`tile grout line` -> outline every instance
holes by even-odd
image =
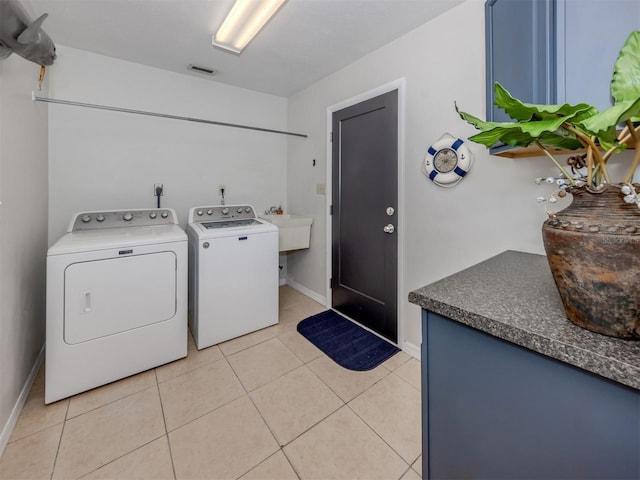
[[[411,382],[401,376],[396,373],[396,371],[391,371],[390,373],[396,377],[401,380],[412,388],[418,391],[419,392],[421,392],[421,389],[412,384]]]
[[[301,366],[305,365],[305,362],[300,359],[277,335],[276,336],[245,349],[245,351],[252,347],[257,346],[272,340],[276,339],[283,345],[285,349],[295,357],[295,359],[301,362],[300,365],[297,365],[293,368],[281,374],[277,377],[272,379],[265,384],[260,385],[256,387],[249,391],[237,374],[230,362],[228,361],[229,365],[240,382],[245,389],[248,395],[252,391],[254,391],[272,382],[277,380],[286,375],[292,371],[295,370]],[[235,353],[240,353],[239,351]]]
[[[280,450],[296,475],[297,476],[299,480],[302,480],[302,476],[301,474],[295,467],[291,460],[287,454],[284,449],[284,447],[281,447]]]
[[[166,427],[166,423],[164,419],[164,412],[162,404],[162,399],[158,388],[157,375],[154,367],[154,377],[156,381],[156,390],[157,390],[163,418],[163,422],[165,422],[165,433],[157,437],[153,438],[130,451],[126,452],[121,455],[94,469],[79,476],[78,479],[79,480],[125,457],[163,437],[166,437],[168,443],[168,436]],[[147,390],[151,390],[154,386],[148,386],[137,392],[121,397],[119,400],[138,394]],[[87,413],[97,410],[97,408],[71,418],[72,419],[78,418]],[[104,406],[110,405],[118,400],[102,405]],[[173,469],[173,461],[170,450],[170,456]],[[174,470],[174,480],[175,480],[175,468]],[[168,448],[170,449],[170,443]]]
[[[302,364],[286,372],[275,379],[250,391],[246,389],[238,376],[238,378],[246,392],[249,399],[258,413],[278,445],[279,449],[283,454],[296,475],[301,479],[301,475],[296,469],[289,458],[286,454],[284,447],[290,444],[313,428],[317,425],[325,420],[346,405],[346,402],[329,387],[322,379],[318,377],[316,373],[308,367],[308,363],[302,359],[280,338],[279,334],[272,338],[277,338],[279,342],[299,360]],[[283,446],[261,411],[255,403],[250,393],[278,380],[288,374],[302,367],[306,367],[315,377],[319,379],[322,384],[331,391],[342,404],[337,408],[319,420],[289,441]],[[320,356],[309,361],[312,361],[326,355],[322,352]],[[266,460],[264,460],[250,470],[254,469]],[[237,374],[231,365],[230,366],[237,378]],[[249,472],[245,472],[244,475]]]
[[[285,444],[281,445],[275,434],[273,434],[281,449],[284,447],[289,445],[298,438],[329,417],[346,405],[346,403],[336,394],[332,391],[336,397],[343,404],[338,407],[319,420],[309,427],[292,439]],[[250,398],[258,411],[271,432],[271,428],[268,424],[267,420],[263,417],[261,412],[253,400],[253,399],[249,393]],[[286,373],[290,373],[300,368],[306,367],[314,376],[316,374],[305,364],[304,364]],[[322,380],[321,379],[321,383],[326,386]],[[257,388],[253,391],[258,390]],[[257,387],[260,388],[262,387]]]
[[[65,418],[65,421],[72,420],[80,417],[84,415],[95,411],[101,408],[112,404],[117,402],[121,400],[138,394],[148,389],[153,388],[153,385],[149,385],[140,389],[126,394],[122,396],[109,401],[96,407],[90,409],[78,414],[71,417]],[[87,393],[95,390],[133,377],[139,375],[143,374],[152,370],[154,371],[154,377],[156,377],[155,372],[155,367],[147,370],[109,383],[86,391],[78,394],[74,395],[68,399],[69,403],[67,413],[70,408],[70,401],[73,397]],[[157,377],[156,380],[157,383]]]
[[[52,480],[57,464],[59,454],[66,425],[67,421],[67,417],[71,401],[67,400],[67,405],[61,431],[60,436],[53,463],[50,476],[50,480]]]
[[[188,372],[182,375],[187,374],[211,364],[222,360],[227,361],[227,364],[245,392],[244,394],[231,399],[212,409],[182,424],[177,426],[173,429],[169,430],[166,425],[166,418],[165,421],[165,428],[167,436],[171,433],[188,425],[201,418],[214,412],[223,407],[228,405],[242,397],[244,395],[249,395],[246,389],[227,360],[223,357],[210,363],[192,371]],[[163,411],[163,418],[164,416],[164,409]],[[166,381],[161,383],[167,383]]]
[[[284,454],[283,449],[275,434],[255,403],[249,392],[230,363],[228,361],[227,357],[223,354],[223,358],[227,363],[232,372],[240,384],[249,400],[264,423],[278,446],[278,450],[242,474],[237,478],[240,478],[253,470],[270,458],[277,454],[279,450]],[[300,480],[300,477],[289,461],[285,454],[285,457]],[[234,401],[242,397],[238,397],[232,401]],[[214,412],[217,408],[213,410]],[[264,342],[260,342],[259,344]]]
[[[140,445],[132,450],[123,454],[92,470],[81,475],[76,479],[80,480],[86,477],[107,466],[112,464],[117,461],[124,458],[140,449],[145,447],[167,435],[165,434],[152,439],[145,443]]]
[[[351,401],[346,405],[367,427],[387,445],[400,459],[411,467],[416,460],[420,457],[421,453],[414,459],[409,462],[391,445],[384,438],[372,425],[356,411],[350,406]],[[360,395],[365,393],[368,389]]]
[[[411,470],[412,470],[411,466],[409,466],[398,478],[398,480],[402,480],[405,475]]]
[[[354,414],[364,422],[367,427],[374,431],[377,436],[382,439],[384,443],[390,447],[404,462],[404,458],[383,439],[359,414],[352,409],[349,403],[361,396],[394,372],[381,364],[380,365],[386,370],[386,374],[350,400],[346,401],[336,392],[314,371],[310,368],[308,368],[312,373],[316,377],[342,402],[342,405],[325,417],[313,425],[289,442],[286,444],[288,445],[308,431],[342,408],[344,406],[348,407]],[[333,362],[333,360],[325,354],[322,355]],[[342,368],[345,367],[338,365]]]
[[[380,438],[385,445],[386,445],[410,468],[413,464],[419,458],[420,454],[413,460],[409,462],[391,445],[386,441],[382,435],[375,430],[368,422],[351,407],[348,403],[346,406],[371,430],[376,436]]]
[[[255,403],[248,391],[246,395],[260,417],[272,436],[278,446],[278,450],[252,467],[252,468],[242,474],[237,478],[240,478],[256,468],[274,455],[283,450],[282,446],[276,436],[271,427],[267,422],[262,413]]]
[[[277,334],[272,337],[259,341],[246,347],[229,354],[225,354],[222,348],[219,348],[224,358],[228,358],[232,356],[245,351],[255,346],[260,345],[267,342],[271,340],[277,336]],[[231,339],[216,345],[220,345],[234,340],[236,339]],[[276,325],[272,325],[263,329],[257,331],[259,331],[274,327]],[[257,332],[252,332],[245,335],[250,335]],[[236,338],[241,338],[240,336]]]
[[[160,390],[159,382],[158,380],[157,369],[154,368],[154,375],[156,382],[156,388],[159,398],[165,432],[165,436],[169,450],[169,454],[174,480],[178,479],[177,478],[171,445],[171,442],[169,436],[169,432],[167,426],[162,396]]]

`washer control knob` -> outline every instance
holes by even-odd
[[[250,213],[251,212],[251,208],[249,207],[245,207],[245,211],[246,213]]]
[[[197,213],[198,216],[202,216],[204,212],[202,211],[204,210],[198,210]]]
[[[243,210],[240,206],[237,210],[237,213],[242,213],[243,211]]]
[[[164,220],[165,219],[169,216],[169,212],[167,211],[162,211],[161,216]]]
[[[98,214],[100,215],[97,215],[96,219],[98,222],[102,222],[106,219],[105,218],[102,214]]]
[[[225,208],[222,209],[222,213],[223,215],[227,215],[229,213],[229,209],[225,207]]]
[[[128,212],[123,215],[123,220],[127,222],[131,221],[133,219],[133,215],[129,212]]]
[[[91,219],[92,218],[88,215],[87,214],[83,215],[81,219],[83,223],[88,223]]]
[[[212,209],[208,209],[207,211],[207,215],[211,215],[213,214],[213,210]]]
[[[155,212],[151,212],[149,215],[150,218],[153,219],[157,218],[157,213]]]

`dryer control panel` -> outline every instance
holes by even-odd
[[[93,230],[125,227],[144,226],[165,225],[178,224],[177,215],[173,209],[159,208],[151,209],[114,210],[104,211],[81,212],[74,215],[66,232]]]

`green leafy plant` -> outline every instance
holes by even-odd
[[[628,145],[636,149],[629,170],[622,183],[626,201],[640,204],[640,199],[631,183],[634,172],[640,164],[640,85],[640,31],[632,31],[618,55],[611,82],[611,92],[614,102],[613,106],[601,112],[587,103],[555,105],[532,104],[524,103],[513,97],[499,82],[494,85],[495,105],[504,110],[515,122],[488,122],[455,108],[462,119],[475,126],[480,132],[470,137],[471,141],[490,147],[499,142],[515,147],[537,146],[556,164],[569,184],[596,190],[601,189],[603,185],[612,183],[607,167],[608,160],[616,153],[624,151]],[[572,174],[553,156],[563,150],[574,150],[585,149],[584,165],[587,169],[586,174],[577,177]],[[624,127],[619,132],[618,126]]]

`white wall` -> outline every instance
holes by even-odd
[[[327,142],[327,108],[400,78],[406,79],[406,92],[404,146],[404,190],[400,192],[404,206],[404,225],[400,225],[399,233],[405,254],[400,260],[402,289],[400,293],[401,333],[400,344],[415,354],[421,341],[419,308],[406,301],[410,291],[467,267],[508,249],[544,254],[540,230],[545,216],[543,207],[535,202],[537,196],[551,193],[547,187],[534,185],[533,178],[556,174],[556,168],[544,157],[514,160],[489,155],[483,146],[468,142],[475,158],[471,172],[454,188],[441,188],[431,183],[421,172],[421,165],[428,146],[446,132],[465,139],[476,131],[459,118],[454,108],[454,100],[464,110],[484,118],[485,98],[484,0],[469,0],[415,30],[293,96],[289,100],[289,124],[310,134],[307,142],[289,142],[288,179],[288,202],[293,213],[314,215],[311,250],[288,257],[288,278],[321,295],[325,295],[327,283],[326,260],[326,197],[315,194],[315,184],[326,182],[326,163],[330,153]],[[317,166],[311,166],[315,157]]]
[[[225,184],[226,203],[251,203],[260,211],[281,201],[286,208],[286,172],[287,138],[283,135],[175,120],[63,105],[49,105],[50,140],[49,144],[50,186],[49,245],[63,234],[72,215],[81,210],[142,208],[155,207],[153,183],[164,183],[162,206],[176,209],[182,225],[186,223],[188,210],[191,206],[220,204],[218,185]],[[53,98],[282,130],[286,130],[287,122],[286,99],[225,85],[209,80],[169,72],[58,45],[58,57],[51,74],[50,94]]]
[[[36,88],[40,67],[13,54],[7,59],[0,61],[0,325],[0,455],[9,438],[30,385],[30,374],[36,365],[45,340],[45,275],[47,212],[47,106],[31,102],[31,91]]]

